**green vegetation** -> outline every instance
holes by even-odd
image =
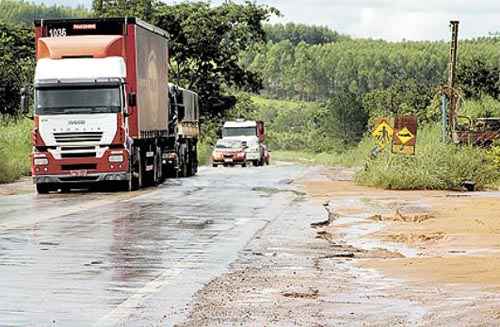
[[[31,83],[34,69],[34,44],[32,32],[28,27],[3,23],[0,20],[0,49],[3,49],[0,53],[0,114],[16,115],[19,105],[20,98],[19,95],[22,87]]]
[[[5,120],[0,117],[0,183],[10,182],[14,181],[23,175],[28,175],[30,171],[31,163],[29,155],[31,151],[31,135],[30,131],[32,126],[32,121],[27,119],[11,120]]]
[[[302,42],[312,45],[325,44],[351,39],[349,37],[338,33],[325,26],[306,25],[302,24],[288,23],[286,24],[280,24],[266,25],[264,28],[267,36],[267,40],[273,43],[278,43],[285,40],[290,41],[293,45],[297,45]]]
[[[266,120],[268,131],[268,143],[271,150],[273,160],[290,161],[305,164],[332,166],[357,167],[359,171],[356,176],[356,182],[363,185],[380,187],[390,189],[459,189],[464,181],[474,181],[479,189],[495,184],[500,178],[500,160],[498,147],[490,150],[468,147],[460,147],[450,144],[440,143],[440,128],[436,123],[419,128],[416,156],[406,156],[390,153],[390,146],[375,159],[371,159],[370,155],[376,144],[370,135],[365,135],[357,145],[351,145],[341,142],[336,134],[329,133],[328,125],[334,122],[324,118],[325,112],[329,112],[328,107],[319,103],[293,101],[271,100],[259,97],[246,98],[240,95],[247,111],[238,108],[241,117]],[[480,105],[490,108],[494,105],[498,105],[498,101],[487,99],[466,101],[463,108],[473,108]]]
[[[500,101],[488,95],[476,99],[472,99],[466,100],[462,103],[461,108],[461,114],[472,118],[487,117],[500,117]]]
[[[420,130],[418,150],[415,156],[406,156],[396,155],[386,152],[375,159],[368,161],[364,169],[357,174],[356,181],[363,185],[381,187],[388,189],[403,189],[407,190],[418,189],[460,189],[464,181],[474,181],[477,188],[483,188],[496,183],[499,179],[500,175],[493,156],[487,150],[465,146],[461,148],[451,144],[444,144],[439,141],[440,131],[438,127],[426,127]]]
[[[0,0],[0,20],[14,24],[24,24],[30,26],[33,24],[33,20],[42,18],[46,19],[76,17],[82,17],[89,16],[90,12],[83,7],[73,8],[57,5],[50,6],[42,4],[36,4],[30,1],[20,0]]]

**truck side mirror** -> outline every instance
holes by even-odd
[[[135,92],[132,92],[128,94],[128,106],[131,107],[135,107],[137,104],[137,97]]]

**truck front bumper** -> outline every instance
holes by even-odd
[[[246,160],[249,161],[260,160],[260,152],[253,152],[248,151],[247,153],[246,151]]]
[[[130,174],[126,172],[117,172],[115,173],[107,173],[89,174],[85,176],[59,175],[42,175],[33,177],[33,182],[36,184],[45,184],[52,183],[56,184],[87,183],[95,183],[109,181],[128,181],[130,177]]]

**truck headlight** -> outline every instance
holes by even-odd
[[[35,158],[34,160],[34,164],[35,166],[39,166],[48,165],[48,159],[46,158]]]
[[[124,159],[123,155],[111,155],[110,157],[109,155],[108,161],[111,163],[120,163],[124,161]]]

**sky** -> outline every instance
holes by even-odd
[[[291,22],[329,26],[340,33],[357,37],[383,39],[391,41],[410,40],[447,40],[451,37],[448,26],[450,20],[460,20],[460,38],[468,38],[486,36],[490,33],[500,32],[500,0],[255,0],[259,4],[270,5],[280,10],[282,17],[278,18],[273,18],[272,22]],[[36,0],[37,3],[70,5],[75,6],[79,4],[90,6],[92,0]],[[161,0],[169,4],[182,2],[178,0]],[[220,4],[225,0],[212,0],[212,4]],[[238,0],[234,2],[244,2]]]

